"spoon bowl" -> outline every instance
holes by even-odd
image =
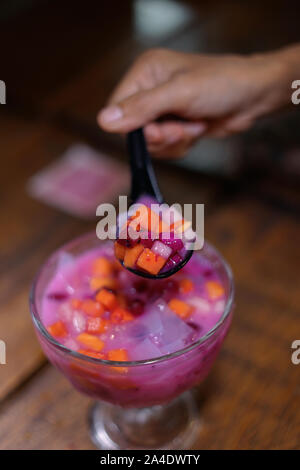
[[[141,198],[149,197],[159,204],[163,204],[163,198],[159,188],[151,162],[150,156],[147,149],[143,131],[141,128],[129,133],[127,138],[129,157],[130,155],[131,181],[131,204],[137,203],[143,199]],[[185,266],[185,264],[190,260],[193,253],[192,249],[187,250],[183,259],[177,263],[171,268],[166,271],[160,272],[157,274],[153,274],[137,269],[129,267],[124,265],[123,261],[119,260],[120,264],[131,272],[139,276],[150,279],[161,279],[169,277],[173,275]]]

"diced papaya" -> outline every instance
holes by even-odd
[[[114,245],[114,251],[115,257],[119,260],[123,261],[125,254],[125,246],[124,246],[117,242],[115,242]]]
[[[131,219],[129,225],[132,229],[137,231],[144,230],[157,233],[159,232],[159,228],[160,218],[158,214],[145,205],[141,205]]]
[[[189,279],[182,279],[179,284],[180,290],[183,293],[188,293],[192,291],[193,291],[194,287],[194,283]]]
[[[105,359],[105,354],[100,352],[90,351],[91,350],[80,349],[78,352],[84,355],[95,358],[100,359]]]
[[[144,248],[143,245],[139,244],[138,244],[131,248],[126,248],[125,254],[124,258],[123,263],[125,267],[133,268],[135,265],[137,260]]]
[[[131,313],[131,312],[124,308],[118,307],[115,309],[114,309],[110,317],[110,319],[112,323],[120,323],[124,322],[131,321],[135,318],[134,317]]]
[[[104,332],[106,330],[107,326],[107,321],[99,317],[91,317],[87,319],[87,322],[86,331],[91,334],[100,334]]]
[[[61,338],[66,336],[67,334],[67,330],[63,322],[61,321],[57,321],[57,322],[47,327],[48,332],[54,337]]]
[[[174,222],[170,227],[171,231],[176,231],[176,233],[181,234],[182,234],[192,226],[191,222],[184,219],[181,219],[181,220]]]
[[[103,306],[98,302],[100,301],[95,301],[91,299],[87,299],[82,301],[81,306],[82,311],[88,315],[98,317],[96,316],[100,316],[104,313],[104,309]]]
[[[71,307],[76,310],[80,309],[82,304],[82,301],[78,299],[74,299],[76,298],[72,299],[71,300]]]
[[[93,291],[96,291],[104,287],[111,289],[116,289],[117,287],[117,282],[115,279],[107,277],[103,278],[99,277],[93,277],[90,281],[90,286]]]
[[[96,296],[96,300],[102,304],[106,309],[111,310],[112,310],[117,307],[118,301],[117,302],[117,297],[114,293],[109,290],[105,288],[103,288],[98,292]]]
[[[82,333],[76,337],[77,341],[83,345],[87,347],[87,349],[99,352],[104,348],[104,342],[98,338],[90,334],[86,333]]]
[[[95,276],[108,276],[112,274],[113,268],[111,261],[104,257],[100,257],[95,260],[94,261],[92,265],[92,271]]]
[[[145,248],[139,257],[137,261],[137,266],[142,269],[154,275],[156,275],[162,269],[165,264],[167,260],[161,256],[157,254],[152,252],[149,248]]]
[[[108,360],[113,361],[121,362],[124,361],[128,361],[128,354],[126,350],[124,349],[116,349],[114,350],[110,350],[108,353]],[[128,372],[128,368],[127,367],[123,367],[111,366],[110,368],[115,371],[119,373],[124,373]]]
[[[180,317],[184,319],[188,317],[192,312],[193,308],[192,306],[178,299],[174,298],[173,297],[168,304],[169,308]]]
[[[206,284],[206,288],[209,296],[211,300],[215,300],[223,296],[225,291],[224,292],[224,287],[217,281],[207,281]]]

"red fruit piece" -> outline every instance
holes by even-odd
[[[130,309],[133,315],[137,316],[142,314],[144,310],[144,302],[138,299],[134,300],[130,304]]]
[[[67,331],[65,326],[63,322],[61,321],[57,321],[57,322],[47,327],[48,332],[54,337],[61,338],[66,336],[67,335]]]

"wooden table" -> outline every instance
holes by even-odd
[[[231,18],[219,2],[182,2],[195,13],[160,40],[139,37],[134,27],[131,2],[120,2],[88,2],[84,11],[74,4],[71,17],[68,2],[51,1],[39,4],[3,21],[0,34],[1,44],[11,44],[3,55],[1,72],[8,88],[8,104],[0,109],[0,147],[2,166],[0,177],[1,210],[0,251],[0,337],[7,345],[7,365],[0,365],[0,449],[94,449],[87,432],[86,415],[90,400],[79,394],[45,359],[35,337],[28,310],[28,292],[35,272],[48,255],[63,242],[95,227],[95,221],[83,222],[31,199],[26,192],[26,182],[30,176],[56,158],[74,141],[84,141],[111,154],[113,158],[123,158],[121,141],[99,131],[95,123],[95,113],[104,103],[110,89],[135,55],[149,45],[157,44],[184,49],[206,50],[221,48],[230,50],[255,47],[249,43],[250,32],[264,11],[259,1],[242,8],[231,2]],[[299,207],[299,198],[290,183],[282,180],[270,173],[248,184],[234,176],[230,179],[183,170],[173,165],[161,163],[156,166],[166,199],[173,202],[204,202],[206,206],[206,237],[215,244],[232,266],[237,288],[235,315],[231,331],[210,376],[197,392],[205,424],[194,449],[297,449],[300,442],[300,367],[291,363],[291,343],[300,337],[299,308],[299,223],[296,212]],[[271,26],[266,22],[266,30],[259,26],[258,33],[269,38],[268,48],[281,43],[281,2],[275,2],[273,28],[277,29],[272,42],[266,32]],[[224,42],[221,32],[213,34],[216,23],[225,25]],[[295,39],[293,28],[285,25],[289,34],[284,40]],[[208,46],[204,48],[199,31],[208,39]],[[228,32],[225,27],[233,18],[235,27]],[[213,6],[219,9],[220,15],[215,18]],[[239,21],[244,21],[245,28],[238,28]]]

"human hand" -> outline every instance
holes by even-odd
[[[107,106],[98,114],[99,125],[108,132],[125,133],[143,126],[149,151],[156,156],[167,157],[181,157],[195,141],[204,135],[221,137],[242,131],[250,127],[257,118],[272,111],[281,105],[283,100],[281,87],[276,85],[282,81],[282,68],[272,53],[252,56],[187,54],[163,49],[154,49],[146,52],[138,58],[114,91]]]

